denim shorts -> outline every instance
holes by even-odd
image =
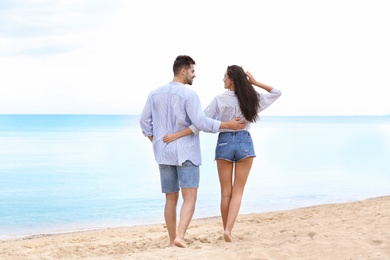
[[[228,161],[235,162],[248,157],[255,157],[254,147],[252,139],[250,133],[247,131],[239,131],[235,132],[221,132],[218,137],[215,155],[215,159],[223,159]]]
[[[191,161],[187,160],[181,166],[171,165],[166,165],[160,164],[159,166],[161,186],[162,193],[171,193],[176,192],[180,190],[180,188],[198,188],[200,179],[199,174],[199,166],[193,164]]]

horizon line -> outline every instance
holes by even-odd
[[[111,113],[0,113],[0,116],[29,116],[27,115],[36,116],[42,115],[44,116],[48,116],[52,115],[53,116],[139,116],[142,114],[133,114]],[[315,115],[305,114],[301,114],[299,115],[262,115],[259,117],[330,117],[328,116],[335,117],[340,116],[344,117],[351,116],[349,117],[360,116],[368,116],[366,117],[375,116],[390,116],[390,114],[319,114]]]

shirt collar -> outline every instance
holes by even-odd
[[[175,82],[171,81],[170,84],[173,85],[185,85],[179,82]]]
[[[235,96],[235,92],[230,90],[226,90],[224,94],[227,95],[231,96]]]

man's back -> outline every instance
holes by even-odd
[[[196,98],[196,93],[184,85],[180,83],[175,82],[171,82],[159,88],[154,91],[150,94],[150,100],[152,108],[154,129],[153,136],[158,138],[162,136],[168,132],[169,133],[176,132],[184,129],[188,127],[191,122],[187,115],[186,110],[186,102],[192,98]],[[164,132],[160,136],[160,131]]]
[[[185,160],[190,160],[196,165],[201,165],[201,156],[199,139],[199,135],[189,135],[167,144],[162,141],[163,136],[166,134],[180,131],[185,129],[192,124],[199,126],[202,130],[217,132],[219,125],[213,120],[205,117],[198,97],[196,93],[183,84],[176,82],[171,82],[151,92],[149,96],[146,104],[142,113],[140,122],[144,135],[152,135],[155,158],[158,164],[181,165]]]

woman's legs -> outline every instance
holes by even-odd
[[[220,205],[221,215],[223,223],[223,228],[225,229],[227,221],[229,208],[231,197],[232,188],[233,168],[233,163],[229,161],[218,159],[217,162],[217,166],[220,183],[221,195],[221,203]]]
[[[248,157],[235,163],[234,170],[234,181],[233,178],[233,163],[228,161],[221,160],[217,160],[217,165],[219,176],[221,188],[221,213],[223,222],[224,230],[224,237],[226,242],[231,242],[231,233],[235,222],[238,215],[244,190],[250,170],[252,166],[254,157]]]

